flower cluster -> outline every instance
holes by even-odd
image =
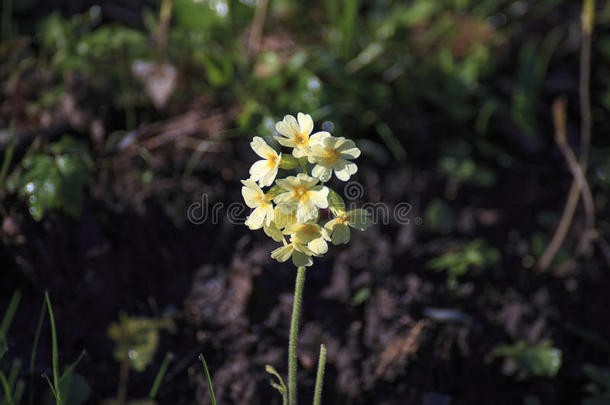
[[[278,134],[275,138],[280,145],[292,149],[291,153],[279,153],[259,137],[254,137],[251,147],[262,159],[254,163],[250,169],[250,179],[243,180],[242,194],[247,206],[253,209],[245,223],[252,230],[261,229],[274,240],[283,244],[271,253],[271,257],[283,263],[291,258],[296,267],[313,265],[313,256],[320,257],[328,251],[328,241],[336,245],[350,242],[350,227],[360,230],[366,229],[371,222],[367,211],[360,209],[346,211],[344,202],[340,195],[324,184],[330,180],[333,174],[341,181],[346,181],[357,172],[357,165],[351,161],[360,156],[360,151],[352,140],[341,137],[334,137],[326,131],[312,133],[314,126],[313,120],[308,114],[298,113],[297,118],[287,114],[276,126]],[[323,226],[320,222],[322,209],[328,209],[332,216]],[[280,169],[297,173],[283,178],[277,178]],[[270,187],[265,193],[260,187]]]

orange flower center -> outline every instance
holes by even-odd
[[[295,135],[293,140],[297,146],[302,147],[307,146],[309,139],[309,137],[308,136],[303,134],[304,133],[299,133]]]
[[[323,155],[323,158],[325,162],[329,164],[333,164],[337,162],[339,158],[340,154],[336,149],[330,149],[332,150],[325,151]]]
[[[314,236],[318,235],[318,231],[317,227],[311,224],[305,224],[300,228],[300,232],[309,237]]]
[[[278,158],[278,156],[277,155],[269,154],[267,156],[268,163],[267,161],[267,166],[271,168],[274,168],[276,165]]]
[[[294,188],[293,193],[294,197],[300,201],[303,202],[307,201],[309,198],[310,190],[305,186],[298,186]]]
[[[260,206],[265,207],[269,205],[269,202],[265,200],[264,195],[257,194],[256,198]]]
[[[338,218],[337,219],[337,223],[340,224],[344,224],[344,225],[348,223],[349,221],[349,217],[347,216],[342,216]]]

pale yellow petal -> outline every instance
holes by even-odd
[[[337,143],[337,149],[340,153],[345,151],[356,147],[355,143],[352,140],[341,137],[340,140],[341,141]]]
[[[299,112],[297,116],[299,126],[301,134],[305,135],[309,135],[312,132],[314,124],[312,119],[310,115],[302,113]]]
[[[311,146],[319,146],[323,145],[323,142],[325,138],[331,137],[330,133],[329,133],[325,131],[321,131],[315,133],[310,136],[309,141]]]
[[[275,222],[271,222],[270,225],[266,226],[263,227],[264,232],[275,241],[278,242],[282,242],[284,239],[281,231]]]
[[[257,155],[263,158],[267,159],[269,155],[273,156],[277,156],[277,152],[272,148],[260,137],[257,136],[253,138],[251,144],[250,142],[251,147]]]
[[[259,160],[252,165],[249,172],[252,180],[257,181],[261,180],[268,172],[269,170],[268,165],[268,161],[266,160]]]
[[[355,174],[357,171],[357,165],[353,163],[350,162],[346,164],[340,169],[339,170],[335,170],[335,174],[338,179],[344,181],[348,181],[351,175]]]
[[[255,189],[248,187],[243,186],[245,187],[242,187],[242,195],[246,204],[249,208],[255,208],[259,206],[259,199],[260,195]]]
[[[323,183],[329,181],[331,177],[332,173],[332,169],[328,167],[318,163],[319,164],[316,164],[312,170],[312,175],[317,178]]]
[[[262,228],[266,217],[267,211],[265,207],[259,207],[254,209],[247,219],[245,223],[246,226],[253,230]]]
[[[308,151],[307,148],[305,148],[295,147],[292,152],[292,155],[296,158],[300,158],[305,157],[308,155]]]
[[[276,249],[271,252],[271,257],[279,262],[285,262],[292,256],[294,249],[293,245],[292,244],[288,244],[288,245],[283,246]]]
[[[345,159],[353,159],[358,158],[361,154],[361,153],[360,149],[356,148],[351,148],[349,149],[340,151],[340,158]]]
[[[318,255],[322,255],[328,252],[328,245],[326,241],[322,238],[321,237],[310,241],[307,245],[307,246],[314,254]]]
[[[328,208],[328,200],[329,189],[324,186],[315,186],[310,193],[310,199],[317,207],[322,208]]]
[[[275,136],[275,138],[282,146],[289,147],[295,147],[296,143],[290,138],[288,138],[281,136]]]
[[[264,175],[259,181],[259,184],[264,187],[272,185],[277,175],[279,167],[279,158],[276,163],[273,167],[269,167],[269,163],[267,163],[267,171]]]
[[[296,214],[297,220],[302,223],[315,218],[318,214],[318,209],[311,199],[305,201],[298,204]]]

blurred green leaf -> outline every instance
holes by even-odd
[[[496,265],[500,259],[500,254],[497,249],[488,247],[486,241],[482,239],[477,239],[459,247],[457,251],[449,252],[428,261],[427,265],[429,269],[437,271],[447,271],[447,285],[452,288],[456,286],[458,278],[471,270],[481,270]]]
[[[20,168],[14,172],[9,181],[9,191],[18,193],[25,198],[31,215],[36,220],[41,220],[48,209],[60,209],[70,216],[77,217],[81,216],[84,197],[84,187],[91,182],[90,172],[93,166],[92,161],[84,147],[71,138],[66,136],[59,141],[46,147],[40,152],[27,156],[22,160]]]
[[[497,357],[508,357],[516,361],[520,368],[529,374],[538,377],[546,377],[551,378],[555,377],[562,363],[562,353],[560,349],[553,347],[551,342],[547,340],[541,343],[534,345],[529,345],[523,341],[510,345],[497,345],[492,351],[492,356]]]
[[[111,324],[108,329],[108,335],[115,343],[113,355],[117,362],[129,361],[135,370],[141,372],[151,363],[158,348],[159,336],[159,330],[173,326],[171,320],[162,320],[147,318],[128,317],[125,313],[121,313],[119,321]]]

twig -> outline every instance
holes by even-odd
[[[593,32],[595,4],[595,0],[584,0],[581,18],[581,43],[579,89],[579,96],[581,119],[581,146],[579,164],[582,174],[586,176],[591,137],[591,113],[589,88],[590,82],[591,38]],[[538,262],[537,267],[539,271],[545,271],[550,265],[565,240],[573,219],[581,191],[577,177],[574,176],[559,224],[551,240]],[[592,229],[587,229],[581,242],[589,238]],[[591,223],[589,216],[586,222]],[[587,215],[593,214],[590,211]]]
[[[566,102],[565,98],[558,98],[553,104],[553,119],[556,130],[555,134],[555,138],[558,145],[567,162],[579,190],[581,191],[586,218],[586,227],[588,231],[593,229],[595,225],[595,210],[591,191],[584,173],[585,169],[580,165],[574,153],[567,142],[566,133]]]

